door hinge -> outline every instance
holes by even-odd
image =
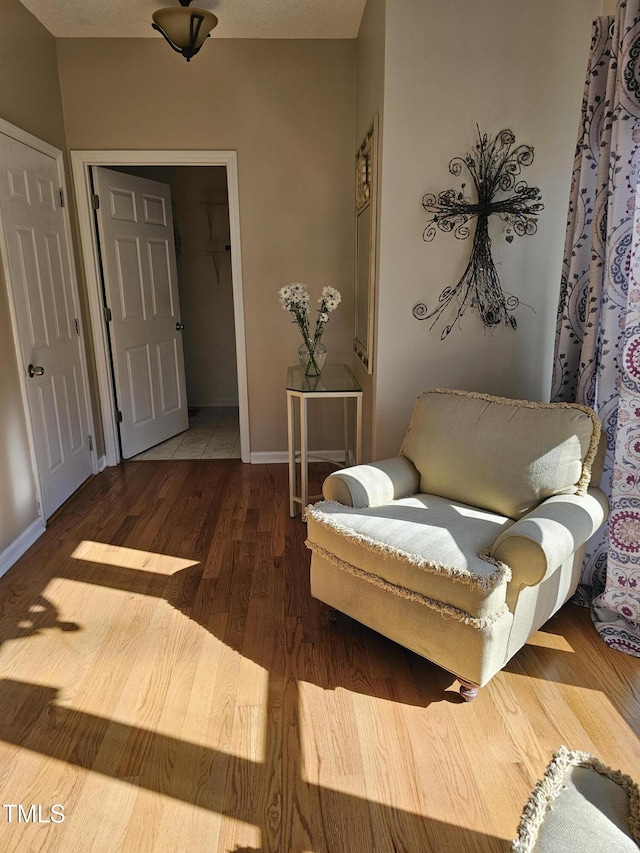
[[[91,435],[88,435],[88,448],[91,452],[93,449],[93,440]]]
[[[105,322],[109,323],[110,322],[112,321],[112,313],[110,308],[106,306],[105,305],[104,310]]]
[[[100,202],[99,197],[97,194],[93,194],[92,197],[92,205],[94,210],[98,210],[100,207]]]
[[[74,324],[76,335],[80,336],[79,323],[78,318],[74,319]]]
[[[122,423],[123,419],[122,411],[116,410],[115,414],[117,423]]]
[[[59,191],[59,194],[60,206],[64,208],[65,206],[64,192],[62,187],[60,187],[58,193]]]

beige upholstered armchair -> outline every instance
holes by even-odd
[[[324,501],[307,508],[308,546],[311,550],[311,595],[452,672],[459,681],[461,695],[469,701],[573,594],[579,580],[584,544],[606,519],[607,501],[598,484],[600,423],[592,410],[573,404],[538,404],[457,391],[431,390],[419,397],[399,457],[340,470],[328,477],[323,486]]]

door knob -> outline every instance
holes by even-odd
[[[175,327],[177,331],[180,331],[184,329],[185,327],[183,323],[177,322]]]
[[[40,376],[44,375],[45,371],[44,367],[40,366],[34,366],[33,364],[29,364],[28,369],[28,374],[31,379],[36,376]]]

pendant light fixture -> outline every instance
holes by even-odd
[[[152,27],[160,33],[174,50],[184,56],[187,62],[198,52],[211,31],[218,23],[217,17],[211,12],[198,8],[189,8],[191,0],[179,0],[181,6],[162,8],[152,14]]]

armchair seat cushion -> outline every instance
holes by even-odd
[[[354,508],[326,500],[307,509],[308,545],[312,550],[340,567],[398,595],[415,599],[446,616],[482,628],[505,612],[506,589],[511,573],[507,566],[485,556],[499,535],[514,524],[509,518],[430,494],[418,494],[378,507]]]

